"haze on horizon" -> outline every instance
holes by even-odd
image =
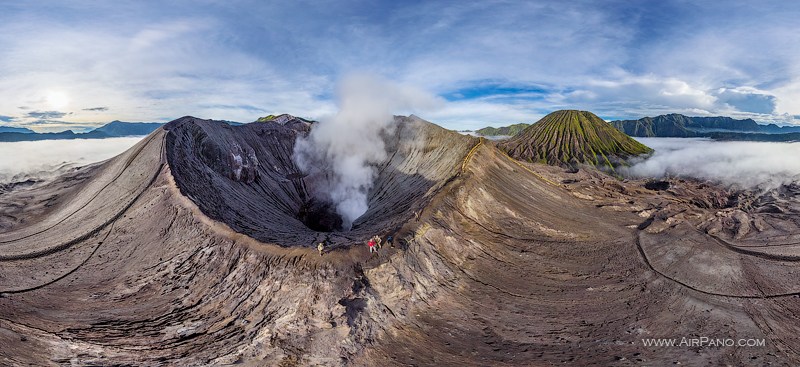
[[[54,177],[62,173],[64,167],[81,166],[101,161],[115,156],[130,148],[140,141],[143,137],[129,137],[98,139],[83,139],[48,141],[36,141],[6,142],[0,143],[0,157],[15,157],[11,159],[0,159],[0,185],[8,183],[24,181],[28,179],[42,180]]]
[[[549,112],[564,108],[589,110],[606,119],[631,118],[668,113],[749,117],[761,122],[800,123],[800,93],[800,5],[781,1],[749,2],[612,1],[571,3],[562,1],[460,2],[441,1],[408,3],[351,1],[322,3],[263,1],[92,2],[76,1],[4,2],[0,7],[0,69],[3,73],[0,89],[0,125],[23,126],[42,131],[86,128],[117,119],[127,121],[167,121],[185,115],[246,122],[271,113],[287,113],[318,119],[335,113],[334,86],[345,74],[364,71],[440,96],[447,103],[422,117],[450,128],[469,128],[535,121]]]

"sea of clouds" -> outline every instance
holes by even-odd
[[[788,183],[800,181],[800,143],[746,142],[715,141],[700,138],[636,138],[642,143],[654,149],[655,153],[651,157],[636,161],[631,167],[621,170],[623,174],[636,177],[690,177],[718,182],[731,186],[743,188],[773,188]]]
[[[59,171],[59,167],[79,166],[101,161],[115,156],[130,148],[142,139],[142,137],[126,137],[122,138],[92,139],[58,140],[19,142],[0,142],[0,183],[6,183],[26,180],[30,178],[46,179]]]

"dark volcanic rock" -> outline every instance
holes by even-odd
[[[659,191],[663,191],[669,189],[670,185],[669,181],[649,181],[645,183],[645,188],[651,190]]]
[[[39,182],[39,180],[31,179],[25,179],[27,180],[7,183],[0,183],[0,193],[11,191],[15,189],[32,186]]]
[[[328,232],[337,231],[342,229],[343,221],[342,217],[336,212],[336,208],[331,202],[319,200],[320,199],[312,198],[302,205],[298,214],[298,218],[309,228],[315,231],[322,232]]]

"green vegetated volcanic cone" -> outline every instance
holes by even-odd
[[[627,165],[627,158],[650,153],[652,149],[631,138],[591,112],[572,110],[561,110],[549,114],[500,146],[512,157],[519,160],[563,166],[574,166],[580,164],[588,164],[603,168],[612,168],[622,165]]]

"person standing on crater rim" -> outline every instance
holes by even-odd
[[[317,246],[317,249],[321,257],[322,256],[323,256],[324,247],[324,243],[323,242],[319,242]]]
[[[368,241],[368,245],[370,254],[377,253],[376,243],[373,238]]]

